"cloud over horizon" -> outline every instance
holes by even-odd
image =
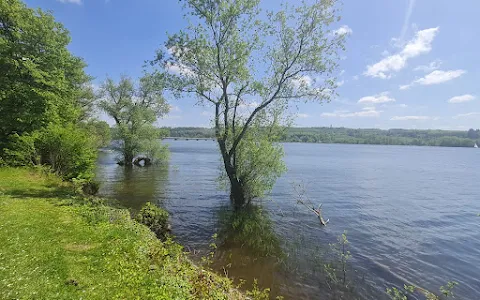
[[[457,96],[453,97],[448,100],[449,103],[455,104],[467,102],[472,101],[476,98],[475,96],[468,94],[464,94],[466,95]]]
[[[401,70],[406,66],[408,60],[423,54],[429,53],[432,49],[432,43],[440,28],[436,27],[418,31],[413,39],[409,41],[399,53],[386,57],[380,61],[372,65],[368,65],[364,75],[370,77],[385,79],[391,78],[392,74]]]
[[[391,102],[395,102],[396,100],[393,98],[389,96],[389,92],[384,92],[376,95],[361,97],[358,101],[359,104],[378,104]]]

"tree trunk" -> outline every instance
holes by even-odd
[[[217,139],[223,159],[225,170],[229,179],[230,185],[230,199],[236,211],[245,207],[247,203],[243,186],[239,180],[236,175],[236,170],[235,166],[231,163],[231,158],[228,154],[226,149],[225,142],[221,139]]]
[[[239,181],[235,178],[230,178],[229,176],[230,180],[230,187],[231,185],[230,194],[230,198],[235,210],[239,210],[245,207],[247,202],[245,196],[244,190],[243,187]]]
[[[134,157],[133,153],[127,152],[125,152],[124,155],[124,165],[127,166],[133,166],[133,161]]]

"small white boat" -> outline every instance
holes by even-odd
[[[478,148],[478,146],[475,142],[474,148]]]

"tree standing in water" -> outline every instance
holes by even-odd
[[[160,76],[147,76],[140,78],[138,85],[135,84],[132,79],[123,76],[117,85],[112,79],[107,78],[102,86],[100,95],[101,99],[99,104],[100,108],[115,120],[116,125],[114,138],[121,141],[118,151],[122,154],[124,160],[119,163],[132,167],[135,156],[143,152],[152,155],[161,155],[163,149],[158,140],[159,136],[159,131],[153,127],[153,123],[159,118],[168,113],[169,107],[163,96],[163,81]],[[154,157],[147,157],[149,162],[157,158]]]
[[[231,199],[236,209],[244,208],[255,198],[262,196],[272,188],[276,180],[286,169],[282,161],[283,149],[277,143],[281,128],[285,123],[286,112],[299,101],[329,101],[333,95],[336,87],[334,75],[341,53],[346,35],[331,28],[339,20],[336,0],[318,0],[310,5],[304,2],[298,6],[284,4],[279,12],[261,12],[259,0],[186,0],[184,5],[191,22],[186,30],[170,36],[166,44],[167,52],[159,50],[153,63],[162,66],[158,74],[167,78],[167,88],[177,96],[196,95],[200,104],[212,107],[215,132],[223,162],[226,177],[230,185]]]

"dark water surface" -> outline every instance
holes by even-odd
[[[311,273],[312,253],[328,246],[346,229],[352,253],[352,266],[356,277],[361,278],[358,289],[363,297],[369,299],[383,299],[385,288],[411,282],[436,292],[447,281],[456,280],[459,284],[455,291],[458,299],[480,299],[480,216],[480,153],[479,149],[455,148],[316,144],[285,144],[287,172],[277,183],[272,193],[263,203],[274,222],[275,230],[285,242],[299,246],[292,257],[300,272]],[[210,141],[170,141],[171,158],[169,168],[135,168],[129,171],[115,164],[115,154],[105,153],[100,154],[97,178],[103,182],[101,194],[119,199],[126,207],[138,208],[148,201],[158,203],[170,212],[174,235],[189,251],[205,250],[217,229],[217,210],[229,202],[228,194],[218,188],[217,178],[221,161],[215,143]],[[258,277],[260,284],[273,285],[274,291],[292,299],[323,299],[322,292],[312,276],[276,272],[267,264],[246,262],[242,265],[233,267],[228,272],[231,277]],[[315,216],[296,203],[297,195],[293,188],[293,182],[304,182],[306,194],[317,204],[323,203],[324,217],[331,219],[327,227],[320,227]]]

